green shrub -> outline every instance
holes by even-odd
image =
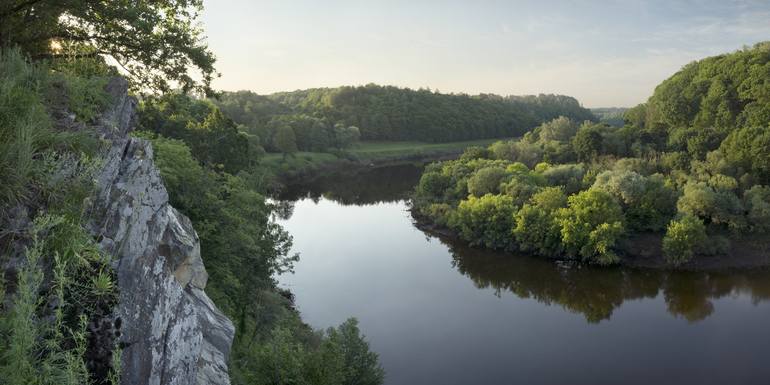
[[[504,195],[496,195],[488,194],[481,197],[469,196],[467,200],[461,201],[450,221],[450,226],[459,232],[460,237],[472,245],[482,246],[497,249],[512,249],[514,245],[514,240],[511,233],[514,223],[514,215],[517,209],[511,197]]]
[[[117,300],[117,290],[109,263],[109,257],[101,253],[89,235],[77,224],[61,216],[43,215],[35,219],[31,235],[33,245],[26,250],[26,260],[18,275],[12,306],[0,319],[0,376],[7,384],[54,384],[71,385],[91,383],[93,379],[86,368],[86,323],[111,311]],[[43,268],[46,264],[52,267],[51,285],[43,285]]]
[[[561,189],[557,187],[548,187],[534,195],[529,203],[525,204],[518,212],[515,217],[516,224],[512,231],[518,243],[519,248],[525,251],[529,251],[544,256],[557,256],[563,254],[563,246],[561,240],[561,227],[554,214],[557,209],[564,207],[567,203],[567,198]]]
[[[624,217],[620,206],[612,195],[604,191],[593,188],[568,197],[568,208],[559,209],[557,213],[558,221],[561,226],[562,241],[569,252],[580,256],[583,260],[605,264],[617,263],[618,257],[613,250],[616,241],[624,232]]]
[[[666,234],[663,240],[663,249],[664,255],[669,262],[676,265],[687,262],[692,259],[697,250],[706,242],[707,238],[705,227],[702,221],[694,215],[688,214],[684,214],[681,218],[672,220],[668,226]]]

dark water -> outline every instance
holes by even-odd
[[[705,273],[682,273],[616,268],[594,268],[560,265],[530,257],[502,255],[469,248],[429,236],[414,227],[403,199],[419,177],[418,168],[405,166],[331,177],[305,186],[293,186],[290,196],[296,200],[291,217],[281,222],[294,237],[296,251],[302,254],[294,275],[280,277],[281,283],[293,290],[304,319],[317,329],[337,324],[355,315],[386,370],[388,384],[770,384],[770,272],[764,271]]]

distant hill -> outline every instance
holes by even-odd
[[[370,84],[366,86],[310,89],[266,95],[258,95],[247,91],[225,92],[216,102],[225,113],[248,130],[264,138],[271,135],[270,122],[289,115],[308,117],[333,125],[338,123],[359,128],[362,140],[414,140],[430,142],[442,142],[519,136],[544,122],[560,116],[565,116],[576,121],[591,120],[596,121],[596,117],[573,97],[547,94],[524,96],[445,94],[423,89],[418,90]]]

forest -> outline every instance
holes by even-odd
[[[269,152],[306,151],[326,152],[348,148],[359,140],[445,142],[492,138],[507,138],[519,136],[544,122],[560,116],[565,116],[576,121],[595,120],[595,116],[571,97],[560,95],[516,96],[444,94],[426,89],[415,90],[370,84],[365,86],[313,89],[264,95],[259,95],[249,91],[225,92],[211,100],[245,132],[257,137],[264,148]]]
[[[469,148],[459,160],[435,163],[426,168],[414,195],[414,214],[431,223],[448,228],[473,246],[512,251],[521,251],[550,258],[576,259],[597,264],[612,264],[633,259],[636,247],[627,241],[644,234],[654,234],[667,264],[697,263],[698,257],[729,254],[732,240],[762,243],[770,216],[770,98],[767,85],[770,78],[770,43],[765,42],[735,52],[692,62],[656,87],[648,101],[624,112],[624,125],[618,128],[605,123],[579,122],[567,117],[554,118],[516,140],[496,142],[488,147]]]

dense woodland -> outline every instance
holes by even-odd
[[[473,245],[496,249],[519,250],[547,257],[572,258],[602,264],[615,263],[633,251],[621,248],[621,241],[646,233],[662,234],[662,250],[669,264],[682,264],[699,255],[724,254],[730,250],[730,239],[740,237],[759,239],[769,230],[770,210],[770,43],[760,43],[753,47],[691,63],[659,85],[647,102],[627,111],[623,127],[613,127],[605,123],[579,122],[561,117],[541,125],[521,139],[496,143],[487,148],[471,148],[458,160],[433,164],[427,168],[415,192],[414,205],[417,215],[454,230],[460,237]]]
[[[345,149],[359,140],[446,142],[488,138],[506,138],[519,136],[545,121],[564,115],[576,121],[595,120],[594,115],[571,97],[558,95],[516,96],[446,94],[424,89],[418,90],[370,84],[358,87],[322,88],[280,93],[264,96],[245,91],[223,93],[213,101],[228,116],[240,125],[242,130],[257,137],[265,149],[271,152],[285,152],[293,149],[280,141],[292,133],[297,150],[304,151],[324,151]]]
[[[385,376],[353,318],[335,328],[315,331],[303,323],[293,305],[292,294],[276,288],[275,275],[290,270],[298,256],[288,254],[292,239],[274,220],[277,209],[265,199],[265,175],[256,162],[263,151],[258,138],[243,131],[213,103],[190,96],[190,90],[207,95],[214,70],[214,56],[202,42],[197,20],[203,2],[196,0],[177,2],[12,1],[0,3],[0,230],[0,376],[1,384],[119,384],[120,346],[114,347],[112,370],[94,369],[89,344],[89,322],[110,313],[118,298],[118,286],[111,266],[112,257],[101,252],[85,228],[89,219],[87,207],[107,144],[93,129],[101,113],[112,103],[104,89],[109,79],[119,74],[128,78],[136,95],[141,97],[137,135],[152,140],[156,159],[173,205],[191,218],[201,241],[201,253],[210,276],[207,289],[212,299],[234,322],[237,330],[229,365],[232,384],[380,384]],[[108,65],[105,56],[118,63],[119,69]]]

